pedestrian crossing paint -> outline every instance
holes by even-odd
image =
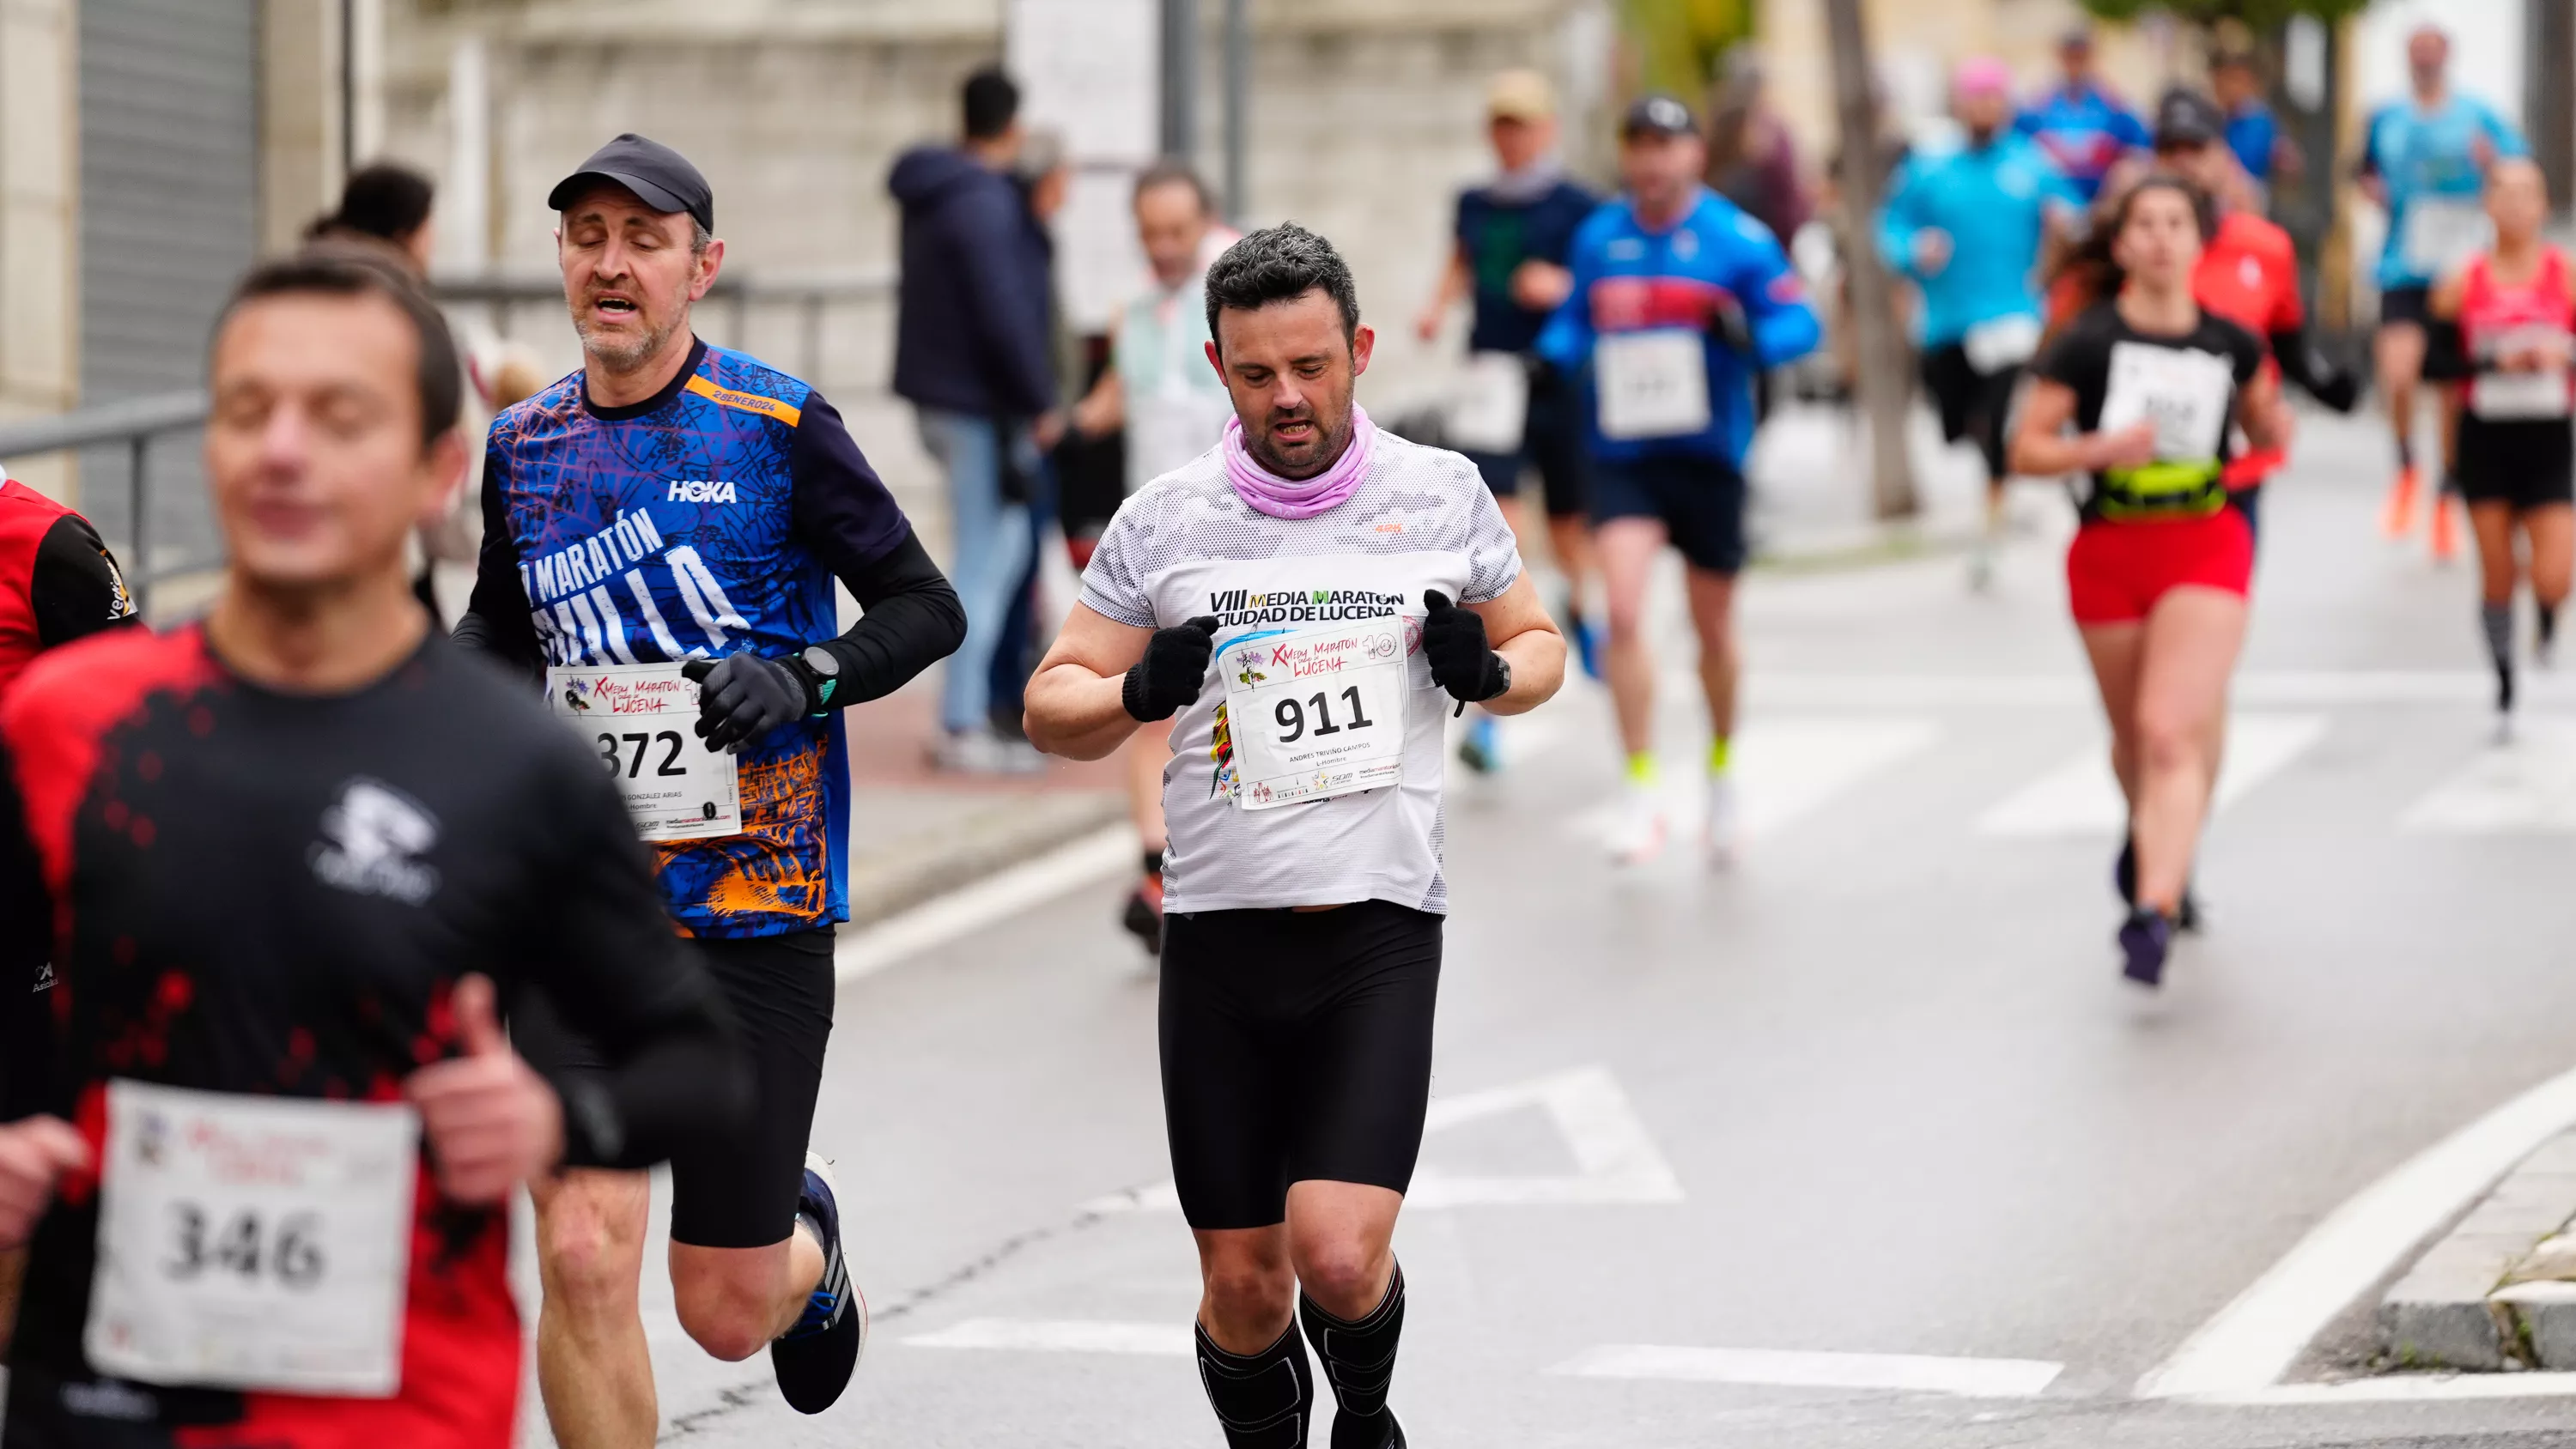
[[[2485,751],[2414,804],[2401,817],[2401,828],[2420,832],[2461,835],[2576,834],[2576,720],[2528,719],[2519,722],[2511,739]]]
[[[1433,1098],[1426,1113],[1425,1140],[1443,1130],[1523,1111],[1538,1111],[1554,1127],[1575,1165],[1572,1173],[1512,1175],[1463,1174],[1445,1170],[1434,1161],[1418,1166],[1405,1197],[1408,1210],[1419,1211],[1470,1206],[1595,1206],[1671,1204],[1684,1200],[1682,1185],[1610,1070],[1598,1065],[1576,1068],[1473,1093]],[[1107,1196],[1084,1205],[1092,1212],[1178,1212],[1180,1203],[1172,1182]]]
[[[2081,836],[2116,837],[2124,827],[2128,811],[2108,762],[2107,744],[2096,744],[1999,802],[1980,818],[1975,829],[1981,835],[2014,838]],[[2327,720],[2323,715],[2252,713],[2233,714],[2212,813],[2224,810],[2315,746],[2326,732]]]
[[[1877,1354],[1605,1344],[1550,1370],[1562,1376],[1785,1387],[1888,1390],[1980,1398],[2029,1398],[2041,1395],[2063,1370],[2061,1364],[2040,1361]]]
[[[1941,724],[1930,718],[1823,715],[1768,717],[1746,724],[1733,740],[1729,773],[1736,789],[1742,829],[1751,838],[1773,834],[1820,809],[1868,777],[1930,748],[1941,737]],[[1697,757],[1688,762],[1666,761],[1666,774],[1677,795],[1673,819],[1695,816],[1704,772]],[[1619,802],[1613,801],[1577,816],[1573,828],[1584,839],[1607,840],[1619,821]]]
[[[979,1318],[901,1340],[908,1346],[922,1348],[1104,1354],[1187,1358],[1194,1354],[1193,1332],[1188,1321],[1152,1322]]]

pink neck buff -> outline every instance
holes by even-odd
[[[1323,473],[1302,481],[1283,480],[1260,466],[1250,455],[1243,441],[1243,429],[1239,418],[1228,418],[1222,441],[1224,463],[1232,487],[1248,506],[1270,516],[1291,521],[1312,518],[1338,506],[1353,494],[1366,473],[1377,429],[1356,401],[1351,405],[1352,433],[1342,455]]]

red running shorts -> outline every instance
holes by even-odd
[[[2231,506],[2206,517],[2173,520],[2084,523],[2068,552],[2067,573],[2072,615],[2081,626],[2142,622],[2168,590],[2187,585],[2220,589],[2242,596],[2249,594],[2254,556],[2253,534],[2244,517]]]

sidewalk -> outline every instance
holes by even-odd
[[[1049,758],[1046,773],[1022,778],[946,775],[931,767],[927,746],[934,735],[937,670],[895,695],[847,711],[853,785],[850,876],[852,926],[878,921],[1125,818],[1119,760],[1083,763]]]

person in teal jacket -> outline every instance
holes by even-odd
[[[1990,545],[2001,524],[2006,482],[2005,422],[2021,367],[2035,351],[2043,326],[2038,271],[2053,217],[2074,216],[2084,204],[2077,189],[2036,142],[2013,129],[2009,71],[1999,60],[1979,59],[1963,63],[1953,79],[1953,109],[1965,136],[1954,146],[1917,150],[1898,171],[1879,220],[1879,242],[1887,263],[1918,285],[1922,300],[1920,335],[1923,379],[1950,443],[1973,439],[1985,460],[1989,484],[1987,537],[1972,563],[1972,579],[1981,586],[1990,574]]]

